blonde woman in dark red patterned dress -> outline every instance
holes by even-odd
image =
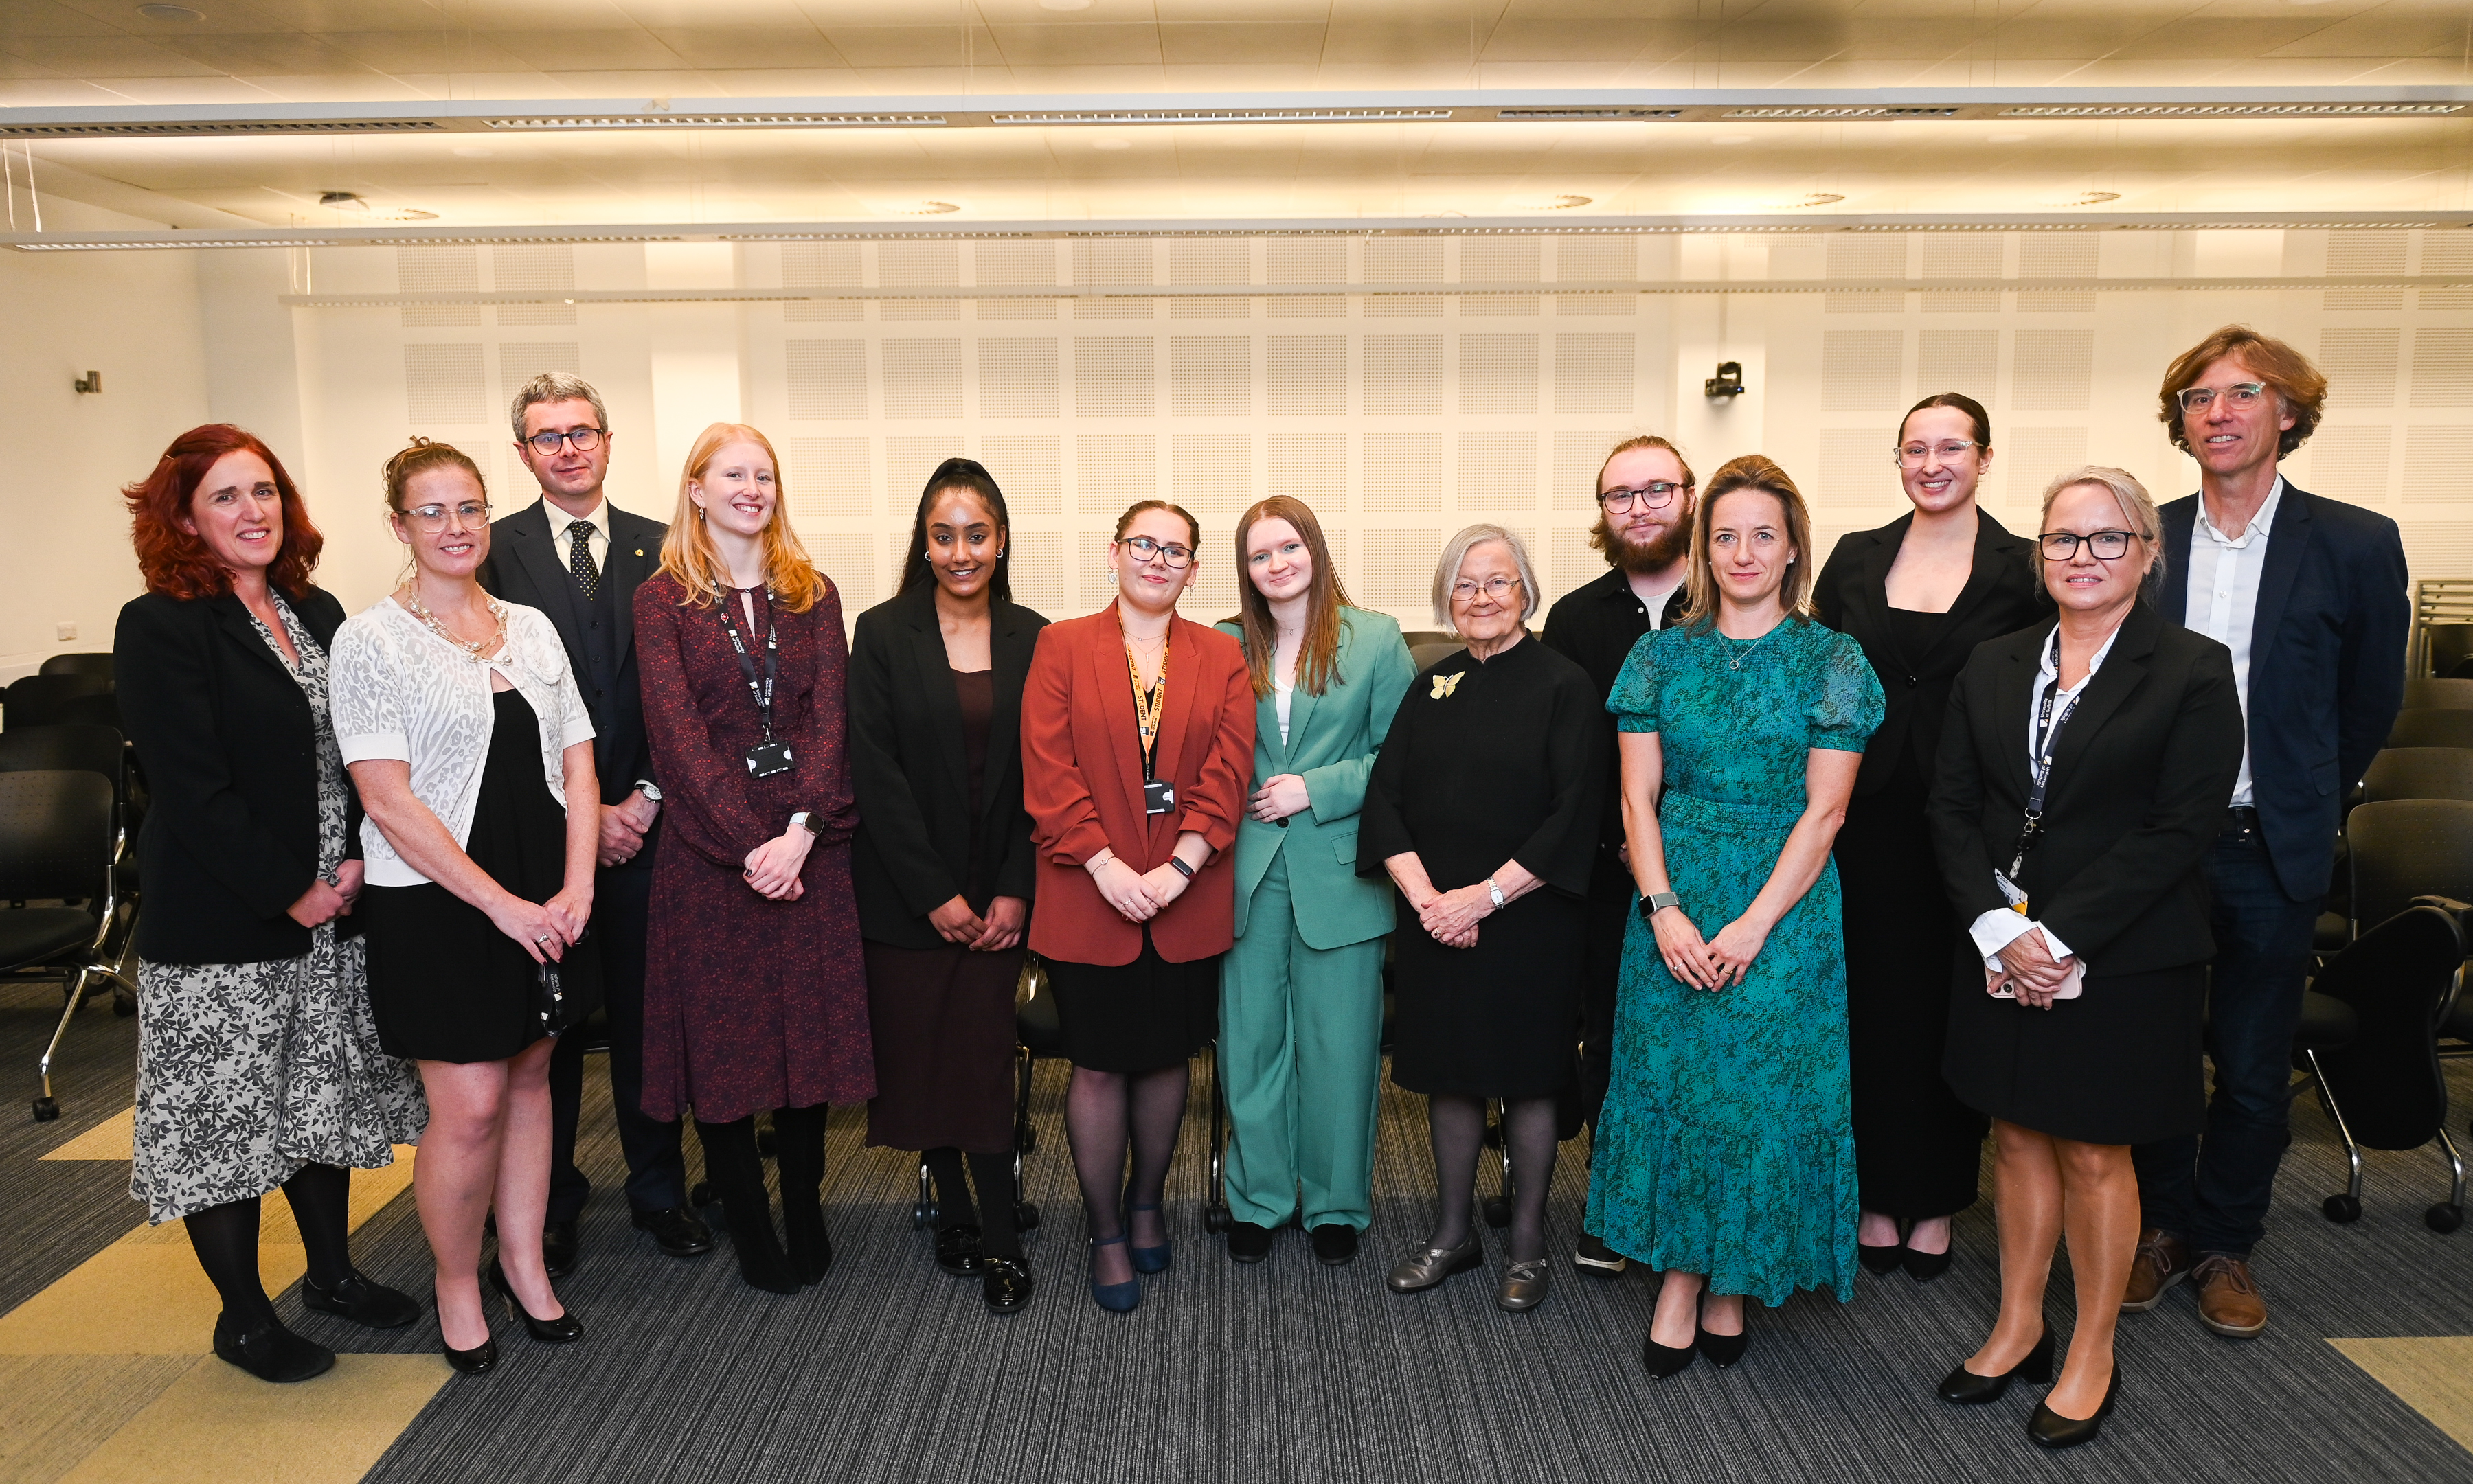
[[[866,1101],[876,1089],[860,935],[852,885],[850,841],[857,820],[846,760],[845,686],[848,658],[837,590],[811,563],[786,518],[773,446],[752,426],[714,423],[691,449],[658,574],[637,587],[635,610],[646,724],[665,797],[666,823],[655,865],[645,995],[643,1112],[662,1120],[694,1113],[708,1175],[720,1192],[743,1279],[754,1286],[787,1295],[821,1280],[832,1259],[820,1199],[827,1105]],[[787,1252],[777,1235],[754,1131],[754,1114],[773,1110]]]

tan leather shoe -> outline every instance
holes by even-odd
[[[2121,1309],[2125,1313],[2143,1313],[2154,1307],[2165,1290],[2191,1274],[2194,1257],[2184,1240],[2152,1227],[2143,1232]]]
[[[2199,1318],[2208,1328],[2224,1336],[2244,1338],[2257,1336],[2268,1325],[2268,1309],[2245,1259],[2214,1254],[2199,1260],[2191,1275],[2198,1288]]]

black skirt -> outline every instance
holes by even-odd
[[[1042,959],[1056,1001],[1064,1054],[1074,1065],[1100,1071],[1141,1073],[1180,1065],[1215,1037],[1221,956],[1216,954],[1188,963],[1168,963],[1159,956],[1146,926],[1140,955],[1125,966],[1100,966]]]
[[[498,930],[485,914],[433,882],[414,886],[367,888],[356,911],[364,918],[372,1010],[382,1048],[396,1057],[454,1063],[498,1062],[518,1054],[542,1035],[533,1004],[538,967],[524,948]],[[565,815],[542,777],[535,714],[517,690],[494,692],[492,740],[465,851],[474,864],[506,889],[534,903],[546,900],[564,887]],[[562,984],[574,1018],[598,1008],[602,993],[598,939],[589,933],[560,963]]]
[[[2205,1116],[2201,1056],[2207,965],[2202,963],[2147,972],[2087,978],[2081,995],[2039,1012],[1984,993],[1982,963],[1969,941],[1958,951],[1950,1001],[1950,1032],[1943,1071],[1958,1099],[1992,1117],[2057,1137],[2097,1144],[2135,1144],[2200,1133]]]

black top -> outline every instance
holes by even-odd
[[[2130,613],[2055,744],[2041,842],[2028,854],[2018,884],[2029,898],[2029,911],[2101,976],[2193,965],[2215,951],[2202,862],[2222,826],[2244,749],[2241,706],[2225,646],[2166,621],[2142,598]],[[1991,875],[2011,861],[2031,779],[2028,756],[2030,696],[2052,623],[2048,622],[1980,645],[1954,683],[1928,816],[1946,885],[1962,925],[2006,904]]]
[[[1020,728],[1023,688],[1044,616],[1003,600],[991,600],[992,715],[974,815],[962,705],[935,610],[933,586],[923,585],[861,613],[854,624],[848,692],[850,762],[859,816],[852,868],[863,937],[898,947],[936,948],[946,942],[926,922],[926,913],[962,894],[981,913],[995,895],[1032,898],[1034,864],[1030,817],[1022,802]],[[985,896],[969,897],[972,884],[983,884]]]
[[[137,951],[151,962],[192,964],[252,963],[298,957],[310,952],[311,933],[286,914],[316,878],[320,857],[317,722],[306,694],[234,594],[186,601],[150,592],[127,603],[119,617],[114,645],[118,703],[128,732],[148,778],[152,798],[137,846],[146,896],[137,929]],[[329,646],[345,616],[337,599],[315,586],[283,597],[322,649]],[[348,803],[345,854],[358,859],[361,811],[355,793]],[[348,917],[338,930],[358,930]]]
[[[1544,643],[1579,666],[1587,675],[1601,705],[1638,640],[1652,630],[1646,610],[1621,569],[1610,567],[1605,573],[1565,595],[1549,610],[1542,634]],[[1624,841],[1620,794],[1620,760],[1614,741],[1615,718],[1609,713],[1597,718],[1606,735],[1607,779],[1597,839],[1604,865],[1629,878],[1628,869],[1621,866],[1616,852]],[[1677,586],[1666,602],[1658,627],[1671,627],[1680,622],[1687,601],[1688,583]]]
[[[1952,682],[1979,643],[2038,621],[2053,610],[2032,562],[2033,545],[1980,509],[1971,573],[1928,646],[1904,641],[1885,596],[1885,580],[1913,519],[1912,512],[1879,529],[1847,534],[1838,540],[1814,586],[1813,602],[1821,622],[1858,639],[1881,682],[1885,705],[1885,719],[1866,749],[1854,793],[1863,797],[1882,791],[1898,769],[1902,754],[1911,756],[1921,775],[1929,778],[1938,748]]]
[[[595,601],[586,602],[566,562],[567,543],[560,535],[573,518],[538,498],[532,505],[492,523],[492,551],[476,574],[483,588],[500,599],[540,610],[558,631],[595,730],[594,750],[603,804],[620,802],[643,780],[657,780],[644,724],[634,634],[634,590],[658,569],[666,525],[609,505],[610,537]],[[656,853],[649,844],[629,864],[648,869]],[[608,655],[607,681],[596,677],[595,648]],[[602,646],[593,645],[590,624],[610,626]]]

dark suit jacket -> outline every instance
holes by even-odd
[[[2034,622],[2053,609],[2033,565],[2033,544],[1979,509],[1972,571],[1948,613],[1939,639],[1923,655],[1901,655],[1891,639],[1885,582],[1914,518],[1911,513],[1877,530],[1849,533],[1837,541],[1813,593],[1821,622],[1861,642],[1881,682],[1885,702],[1885,719],[1866,746],[1855,792],[1866,796],[1884,789],[1897,770],[1902,752],[1910,752],[1928,779],[1937,754],[1951,684],[1979,643]]]
[[[1022,802],[1020,740],[1022,692],[1044,617],[1012,602],[992,601],[990,640],[995,706],[983,764],[979,816],[972,819],[961,716],[934,602],[935,586],[925,583],[858,615],[854,627],[848,691],[851,766],[859,816],[852,869],[862,934],[869,940],[916,950],[942,946],[946,941],[926,922],[926,913],[961,894],[973,874],[983,887],[971,905],[983,912],[990,897],[1033,897],[1034,866],[1030,817]],[[970,852],[974,822],[979,839],[975,862]]]
[[[122,718],[149,779],[151,800],[137,846],[146,896],[137,929],[137,950],[150,962],[189,964],[251,963],[297,957],[310,952],[311,937],[286,911],[314,882],[320,863],[316,716],[300,684],[260,636],[235,595],[187,601],[149,592],[127,603],[119,617],[114,644],[116,686]],[[315,586],[285,599],[321,647],[328,646],[345,616],[337,599]],[[344,856],[360,858],[360,807],[351,795]],[[357,932],[357,921],[347,916],[338,930]]]
[[[2028,855],[2018,884],[2029,897],[2029,910],[2100,975],[2137,973],[2202,962],[2214,954],[2203,859],[2222,827],[2244,741],[2241,706],[2225,646],[2164,620],[2144,598],[2132,610],[2055,746],[2040,842]],[[2011,861],[2032,778],[2027,756],[2031,691],[2052,621],[1979,645],[1953,685],[1928,815],[1946,885],[1962,924],[2007,905],[1992,878]]]
[[[2247,718],[2254,802],[2267,850],[2285,894],[2297,901],[2315,900],[2327,891],[2343,797],[2383,745],[2401,705],[2406,647],[2413,616],[2398,526],[2386,516],[2300,491],[2288,482],[2271,529],[2253,624],[2248,671]],[[2186,613],[2190,552],[2200,495],[2191,495],[2162,507],[2167,564],[2157,600],[2162,615],[2177,625]]]
[[[582,617],[561,541],[557,540],[546,501],[537,499],[531,506],[492,523],[492,551],[477,574],[482,586],[496,597],[540,610],[558,630],[595,729],[595,758],[604,804],[620,802],[639,780],[658,780],[644,726],[634,632],[634,594],[638,584],[658,570],[666,525],[610,505],[611,539],[601,580],[613,624],[614,687],[597,693],[591,682],[581,633]],[[629,864],[649,866],[654,853],[649,844]],[[556,518],[562,528],[568,519],[562,512]]]

